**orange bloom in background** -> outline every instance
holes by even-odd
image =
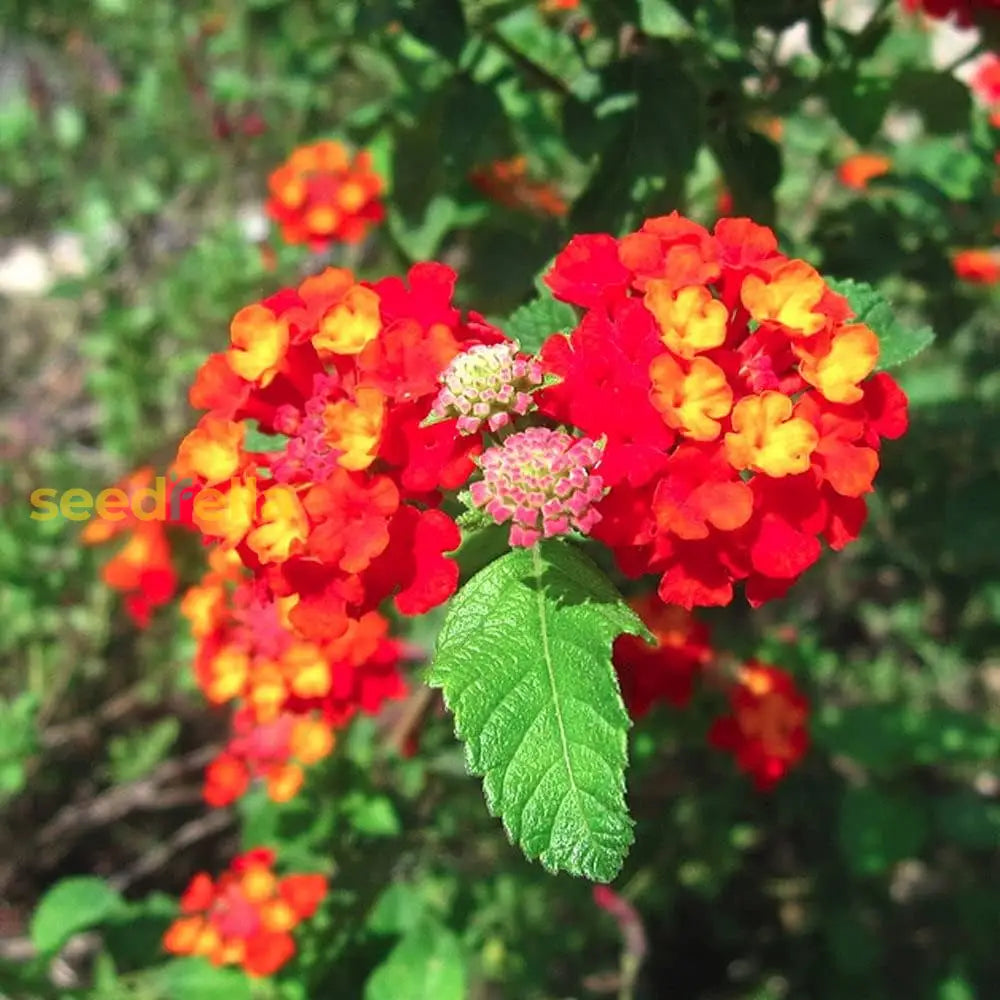
[[[654,637],[655,644],[651,645],[643,638],[625,634],[616,639],[613,649],[613,659],[618,675],[624,701],[632,718],[640,719],[660,700],[678,708],[686,707],[691,699],[696,677],[713,659],[709,629],[685,609],[663,603],[654,592],[634,599],[630,603]]]
[[[731,714],[715,720],[709,733],[709,743],[734,754],[739,769],[750,775],[759,789],[770,790],[806,754],[809,742],[806,726],[808,702],[796,688],[790,675],[776,667],[750,661],[741,668],[738,678],[730,693]]]
[[[268,183],[270,195],[266,207],[268,213],[280,227],[284,241],[293,244],[308,244],[313,250],[322,250],[336,242],[357,243],[363,240],[370,228],[384,219],[384,208],[380,200],[384,186],[382,180],[374,171],[371,154],[365,150],[352,154],[344,144],[334,140],[327,140],[296,148],[285,163],[271,173]]]
[[[562,217],[568,213],[568,204],[553,184],[533,179],[529,176],[527,157],[518,156],[507,160],[494,162],[484,167],[477,168],[469,174],[470,182],[487,197],[505,207],[545,216]],[[573,9],[576,5],[563,3],[562,7],[553,9]]]
[[[837,175],[840,182],[846,186],[855,190],[862,190],[866,189],[870,180],[888,173],[892,168],[892,160],[885,155],[866,153],[859,153],[847,158],[837,167]]]
[[[164,949],[173,954],[202,956],[215,965],[239,965],[251,976],[262,977],[274,974],[296,953],[295,943],[290,932],[315,913],[327,892],[327,879],[320,874],[295,874],[280,878],[273,873],[274,851],[257,847],[235,858],[227,871],[214,881],[207,873],[199,873],[192,879],[180,900],[181,916],[170,925],[163,939]]]
[[[118,494],[114,505],[117,517],[94,516],[81,531],[81,541],[86,545],[98,545],[126,535],[124,546],[103,566],[101,574],[104,584],[123,594],[125,611],[141,629],[149,626],[154,610],[170,602],[176,591],[178,579],[173,563],[167,528],[168,523],[188,525],[189,517],[174,492],[181,488],[173,468],[160,479],[152,467],[144,467],[132,473],[114,487]],[[157,481],[163,492],[157,496]]]
[[[995,249],[979,248],[959,251],[953,257],[952,261],[955,274],[960,280],[974,284],[995,284],[1000,282],[1000,253]]]

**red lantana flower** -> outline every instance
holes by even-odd
[[[746,219],[721,219],[712,232],[675,213],[645,222],[640,230],[618,240],[606,235],[576,236],[557,258],[546,280],[556,297],[585,310],[571,336],[555,335],[542,345],[542,364],[559,382],[537,394],[540,412],[607,444],[599,472],[609,491],[596,509],[601,516],[592,533],[611,547],[627,575],[659,574],[661,601],[684,607],[729,604],[740,581],[752,605],[782,594],[820,556],[822,540],[838,549],[857,535],[865,518],[864,495],[872,489],[881,438],[898,436],[906,429],[905,398],[889,375],[872,376],[880,348],[874,331],[854,320],[847,300],[833,291],[808,263],[781,255],[773,232]]]
[[[180,900],[181,916],[170,925],[163,939],[164,949],[173,954],[202,956],[217,966],[238,965],[254,978],[274,975],[295,953],[295,943],[290,932],[299,924],[313,915],[327,892],[327,878],[318,874],[296,874],[280,878],[273,873],[274,851],[257,848],[236,857],[228,870],[215,881],[206,873],[200,873],[192,879]]]
[[[739,768],[750,776],[760,790],[770,790],[805,755],[809,744],[807,727],[808,703],[802,694],[797,690],[791,677],[779,668],[752,661],[744,666],[730,692],[731,714],[717,719],[709,732],[709,742],[714,746],[732,753]]]
[[[270,197],[266,206],[268,213],[280,227],[283,239],[290,244],[308,243],[313,250],[323,250],[333,242],[356,243],[363,239],[371,226],[382,221],[385,211],[379,198],[383,189],[382,179],[374,171],[370,152],[362,151],[353,154],[340,142],[328,140],[296,148],[285,163],[271,174],[268,183]]]

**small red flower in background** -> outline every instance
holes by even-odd
[[[902,0],[903,8],[911,13],[921,12],[933,18],[942,19],[953,17],[959,26],[970,27],[975,23],[978,16],[991,12],[1000,12],[1000,0]]]
[[[142,467],[111,488],[119,494],[114,502],[115,517],[95,517],[87,523],[81,534],[81,541],[87,545],[100,545],[126,535],[125,545],[102,567],[102,578],[107,585],[123,594],[125,609],[134,622],[143,629],[148,626],[155,609],[169,603],[175,594],[178,580],[173,563],[166,525],[174,514],[181,514],[183,524],[183,512],[178,504],[171,502],[173,491],[180,486],[171,473],[166,478],[162,510],[134,504],[135,497],[142,491],[144,499],[152,499],[160,507],[153,494],[157,475],[153,467]],[[109,497],[107,509],[112,510],[112,501]]]
[[[1000,281],[1000,252],[992,249],[981,248],[959,251],[953,257],[953,267],[956,275],[960,280],[974,284],[995,284]]]
[[[306,243],[314,250],[323,250],[334,242],[357,243],[364,238],[369,228],[383,219],[384,209],[379,197],[383,189],[382,179],[373,171],[371,154],[364,150],[352,155],[341,142],[326,140],[297,148],[283,165],[270,174],[268,184],[270,196],[266,206],[268,213],[280,227],[284,240],[292,245]]]
[[[625,703],[632,719],[640,719],[660,700],[678,708],[686,707],[691,700],[695,678],[713,658],[709,629],[685,609],[664,604],[654,593],[632,600],[630,604],[652,633],[656,644],[651,646],[643,638],[625,634],[617,637],[613,650],[613,658]]]
[[[274,853],[268,849],[256,848],[234,859],[229,869],[214,881],[207,873],[200,873],[192,879],[180,900],[181,915],[168,929],[163,939],[164,949],[175,955],[193,955],[206,958],[214,965],[239,965],[254,978],[274,975],[295,953],[295,944],[290,932],[300,923],[314,914],[327,892],[327,878],[317,874],[297,874],[279,878],[273,873]]]
[[[806,754],[809,743],[807,728],[808,702],[796,688],[791,677],[779,668],[752,661],[742,667],[737,680],[730,692],[731,714],[718,719],[713,723],[708,736],[710,744],[733,754],[738,767],[752,778],[759,789],[768,791]]]
[[[522,155],[503,161],[496,161],[484,167],[475,168],[469,176],[471,183],[487,197],[505,207],[545,216],[561,217],[567,214],[569,206],[555,186],[547,182],[532,179],[529,175],[527,158]],[[571,9],[577,5],[564,4],[560,9]]]
[[[1000,57],[995,53],[988,53],[979,62],[969,81],[969,86],[981,104],[990,111],[990,124],[995,128],[1000,128]]]
[[[837,170],[838,179],[847,187],[857,190],[862,190],[866,189],[870,180],[888,173],[892,167],[892,162],[890,158],[879,154],[861,153],[849,157],[840,164]]]

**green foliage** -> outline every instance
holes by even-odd
[[[204,826],[199,793],[204,745],[222,741],[222,717],[190,696],[191,637],[172,610],[139,635],[98,576],[111,550],[83,549],[75,523],[31,521],[24,498],[37,486],[101,488],[146,461],[164,468],[191,419],[186,387],[207,354],[225,349],[232,313],[330,262],[370,280],[431,256],[456,266],[459,299],[492,317],[529,352],[577,319],[533,280],[573,232],[625,230],[674,208],[711,227],[722,202],[775,228],[784,249],[815,264],[881,338],[880,368],[895,371],[910,399],[911,431],[885,447],[862,541],[824,559],[787,597],[751,614],[737,606],[708,613],[716,649],[786,666],[811,699],[809,757],[768,796],[759,795],[704,738],[724,706],[711,671],[687,709],[659,706],[629,732],[628,817],[623,798],[627,724],[607,654],[614,635],[638,626],[577,548],[546,543],[539,571],[530,552],[507,553],[506,530],[460,517],[462,590],[445,622],[431,679],[443,688],[472,766],[513,839],[547,866],[608,880],[637,908],[648,944],[634,1000],[670,992],[697,1000],[969,1000],[991,996],[1000,977],[995,940],[998,755],[1000,380],[997,289],[956,281],[951,260],[959,249],[996,245],[995,130],[965,84],[934,67],[939,41],[893,0],[864,13],[816,0],[588,0],[575,12],[510,0],[240,0],[59,2],[4,5],[0,113],[0,259],[21,242],[46,252],[53,236],[78,236],[78,258],[46,292],[0,297],[0,805],[0,955],[23,953],[26,932],[42,954],[0,962],[0,994],[44,1000],[311,1000],[328,996],[549,998],[614,992],[622,983],[619,929],[580,880],[553,879],[506,844],[436,700],[410,718],[406,758],[392,735],[414,705],[402,699],[377,720],[355,719],[294,801],[277,805],[257,786],[232,810],[240,829]],[[236,842],[275,847],[284,869],[330,873],[332,893],[319,914],[296,932],[297,958],[270,982],[194,959],[167,961],[158,944],[192,872],[220,870]],[[273,271],[257,247],[267,173],[297,144],[332,134],[370,149],[386,182],[387,222],[366,245],[317,256],[276,244]],[[498,201],[472,179],[476,171],[517,156],[568,205],[565,216]],[[414,690],[443,617],[392,623],[407,644]],[[836,168],[857,151],[888,155],[892,168],[860,190],[841,183]],[[54,955],[79,930],[101,945],[96,956]],[[177,541],[183,583],[194,583],[203,554]],[[541,625],[573,654],[546,666]],[[246,445],[264,451],[279,442],[254,427]],[[88,872],[114,874],[129,903]],[[592,800],[566,795],[573,783],[602,792]],[[265,125],[258,136],[241,130],[251,113]],[[603,655],[577,654],[589,635]]]
[[[640,634],[644,628],[600,571],[569,544],[549,541],[528,550],[515,550],[491,563],[470,580],[455,597],[439,636],[429,683],[443,689],[446,702],[455,715],[457,735],[466,742],[469,769],[483,776],[488,809],[502,818],[509,837],[550,870],[563,870],[599,881],[610,881],[618,872],[633,837],[625,802],[626,733],[629,723],[610,661],[610,644],[619,633]]]
[[[556,333],[569,334],[576,325],[576,314],[572,307],[565,303],[558,302],[549,293],[517,309],[501,326],[507,336],[518,342],[522,350],[529,353],[536,353],[547,338]]]
[[[124,905],[122,898],[100,878],[82,876],[61,880],[42,897],[32,917],[31,940],[39,952],[54,953],[75,933],[95,927],[111,919],[119,913]]]
[[[891,303],[869,284],[849,279],[839,281],[830,279],[829,284],[833,289],[847,298],[858,322],[868,325],[878,335],[880,348],[878,370],[885,370],[895,368],[914,358],[934,341],[934,332],[926,326],[911,330],[898,320]]]
[[[214,967],[203,960],[195,958],[180,958],[170,962],[153,971],[149,978],[150,984],[164,1000],[233,1000],[250,1000],[255,994],[250,980],[238,970]]]
[[[27,780],[26,764],[36,748],[35,731],[35,718],[38,707],[38,699],[33,693],[26,691],[9,701],[0,698],[0,803],[23,790]]]
[[[365,986],[364,1000],[393,1000],[404,996],[412,1000],[463,1000],[467,995],[465,966],[459,942],[455,935],[445,927],[430,919],[422,919],[404,933],[384,962],[375,969]]]

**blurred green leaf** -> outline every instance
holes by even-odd
[[[62,879],[44,894],[32,916],[30,934],[32,942],[39,952],[49,954],[58,950],[74,934],[97,926],[118,914],[125,906],[121,896],[102,879],[88,876],[80,876]]]
[[[862,146],[869,144],[879,130],[890,103],[892,83],[887,77],[857,75],[852,72],[836,72],[829,77],[826,90],[827,101],[833,115],[848,134]]]
[[[154,970],[151,979],[155,986],[165,994],[166,1000],[251,1000],[254,994],[250,979],[241,971],[230,968],[215,967],[205,959],[192,957],[177,959]]]
[[[922,848],[927,834],[927,821],[924,811],[916,801],[896,793],[884,793],[873,787],[847,788],[844,794],[840,812],[839,835],[841,850],[848,867],[857,874],[866,875],[880,874],[897,862],[918,854]]]
[[[124,783],[136,780],[144,776],[165,759],[180,733],[180,721],[175,717],[171,716],[162,719],[144,729],[115,737],[109,744],[110,769],[116,783]]]
[[[639,27],[646,33],[652,36],[668,38],[682,38],[692,33],[692,27],[686,19],[669,0],[638,0],[639,12]]]
[[[424,920],[403,936],[383,963],[374,970],[365,987],[364,1000],[439,1000],[466,1000],[466,975],[464,959],[459,941],[449,929],[432,920]]]
[[[920,113],[925,129],[933,133],[945,133],[966,132],[969,127],[972,110],[972,101],[969,87],[954,77],[934,70],[907,69],[894,79],[892,87],[892,98],[895,102]]]

